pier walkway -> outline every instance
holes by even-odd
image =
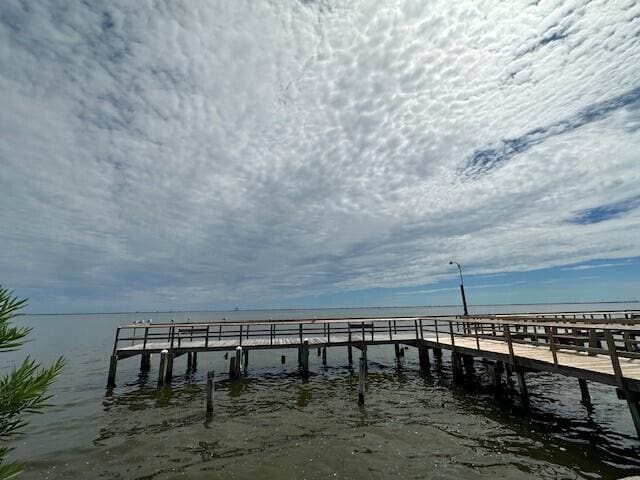
[[[619,397],[627,401],[636,430],[640,434],[640,311],[535,313],[470,316],[433,316],[377,318],[343,318],[170,323],[134,323],[118,327],[109,369],[108,388],[115,386],[117,362],[128,357],[141,356],[141,370],[149,370],[151,353],[160,353],[159,384],[163,385],[171,381],[174,358],[186,354],[188,368],[196,368],[198,352],[231,351],[235,353],[230,359],[230,377],[238,378],[248,363],[249,351],[261,349],[297,349],[299,366],[303,375],[309,374],[309,348],[321,348],[323,364],[327,362],[327,347],[344,347],[348,348],[348,362],[352,365],[354,348],[360,352],[361,377],[366,374],[367,348],[378,345],[394,345],[397,358],[403,354],[402,345],[418,348],[421,369],[430,369],[430,352],[436,359],[442,356],[442,350],[450,350],[454,377],[459,378],[473,370],[474,357],[488,361],[493,386],[500,389],[502,375],[516,375],[523,403],[529,402],[525,374],[529,371],[553,372],[578,379],[582,402],[590,402],[587,380],[615,387]]]

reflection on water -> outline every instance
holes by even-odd
[[[71,365],[55,387],[54,406],[45,415],[34,417],[28,436],[17,442],[15,455],[27,461],[26,479],[99,478],[105,479],[234,478],[470,478],[615,478],[640,473],[640,443],[636,437],[625,402],[618,400],[612,387],[590,384],[592,405],[582,405],[577,380],[547,374],[527,373],[531,407],[523,407],[514,384],[508,385],[498,396],[490,386],[487,367],[477,360],[473,375],[453,383],[448,354],[440,361],[432,357],[430,372],[420,373],[416,349],[410,348],[401,364],[395,362],[392,346],[370,347],[366,405],[357,406],[358,375],[348,367],[346,348],[329,348],[327,368],[321,365],[321,357],[310,356],[312,374],[305,380],[299,375],[292,351],[286,351],[287,364],[280,365],[281,351],[252,351],[248,377],[231,383],[227,377],[228,362],[220,352],[199,355],[199,371],[186,373],[186,358],[176,359],[172,387],[157,389],[157,356],[150,372],[140,375],[136,358],[120,362],[116,389],[105,394],[104,387],[112,330],[109,326],[103,348],[89,343],[83,354],[71,356]],[[214,415],[208,420],[204,412],[206,371],[216,371]]]

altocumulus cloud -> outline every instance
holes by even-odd
[[[453,255],[472,271],[490,273],[513,268],[524,270],[589,260],[638,256],[640,170],[640,3],[633,0],[513,1],[278,1],[129,1],[92,2],[3,0],[0,4],[0,216],[0,268],[3,282],[30,295],[40,308],[143,307],[257,305],[292,297],[382,287],[412,286],[433,283],[448,272],[446,261]]]

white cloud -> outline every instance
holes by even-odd
[[[0,4],[0,177],[2,220],[0,264],[4,282],[29,291],[44,308],[82,300],[130,306],[173,306],[178,299],[192,305],[256,304],[284,297],[368,288],[422,285],[450,274],[447,262],[453,255],[471,273],[491,273],[640,255],[638,209],[604,222],[580,226],[565,222],[578,212],[640,194],[638,97],[599,116],[588,108],[640,89],[640,51],[637,47],[639,5],[632,1],[510,2],[328,1],[170,3],[153,6],[143,2],[112,1],[103,9],[73,2],[32,1],[26,11],[17,0]],[[460,171],[476,152],[499,148],[504,140],[521,138],[541,127],[546,136],[483,176],[468,180]],[[587,118],[582,125],[566,129],[566,123]]]

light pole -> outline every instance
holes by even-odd
[[[463,303],[464,313],[465,316],[468,316],[468,312],[466,299],[463,282],[462,270],[460,264],[452,260],[449,263],[449,265],[453,265],[453,264],[457,265],[459,271],[460,279],[460,289]]]

